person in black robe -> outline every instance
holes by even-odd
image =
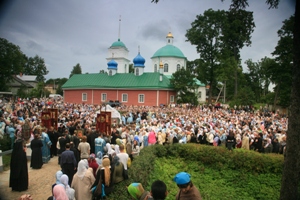
[[[26,153],[24,148],[23,141],[21,140],[17,140],[14,145],[11,157],[10,166],[10,170],[9,187],[11,187],[13,192],[14,191],[24,191],[28,189],[28,170]]]
[[[98,136],[98,132],[97,134],[96,130],[92,129],[92,133],[91,131],[87,136],[87,141],[90,145],[90,154],[93,153],[95,153],[95,140]]]
[[[30,167],[34,169],[39,169],[41,168],[43,164],[42,155],[42,149],[41,149],[43,145],[42,141],[39,138],[39,134],[37,133],[35,133],[34,138],[31,142],[31,144],[30,146],[32,150],[31,157],[31,162]]]
[[[58,140],[58,136],[59,137],[57,132],[55,131],[53,127],[50,127],[49,131],[47,133],[51,142],[52,142],[52,144],[50,148],[50,153],[51,159],[53,156],[57,156],[57,149],[56,145]]]
[[[57,152],[58,158],[58,164],[60,164],[60,160],[62,152],[64,152],[66,148],[65,147],[67,142],[66,137],[66,133],[63,133],[62,137],[58,138],[57,146],[58,150]]]

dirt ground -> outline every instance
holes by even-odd
[[[18,200],[21,195],[25,194],[29,194],[32,196],[33,200],[47,200],[48,197],[52,195],[51,188],[53,183],[54,185],[55,181],[55,175],[58,170],[60,170],[60,166],[58,164],[58,159],[57,157],[53,157],[48,163],[43,165],[41,169],[35,170],[37,169],[31,169],[30,166],[30,160],[28,163],[29,185],[28,190],[26,191],[20,192],[12,191],[9,187],[9,180],[10,172],[11,171],[7,170],[3,172],[0,172],[0,200]]]

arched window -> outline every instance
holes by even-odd
[[[157,64],[155,64],[154,67],[154,72],[157,72]]]
[[[170,43],[170,39],[168,39],[168,43]]]
[[[164,65],[164,72],[168,72],[168,64],[166,62]]]
[[[109,76],[112,76],[112,70],[109,70]]]
[[[139,68],[136,68],[136,76],[139,76]]]
[[[180,64],[177,64],[177,71],[181,70],[180,69]]]
[[[124,69],[125,67],[125,74],[127,71],[127,66],[126,63]]]

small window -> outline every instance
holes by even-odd
[[[168,39],[168,43],[170,43],[170,39]]]
[[[125,67],[125,74],[127,71],[127,65],[126,63],[124,69]]]
[[[168,64],[166,64],[168,63],[164,64],[164,72],[168,72]]]
[[[122,102],[127,102],[128,100],[128,95],[126,94],[122,94]]]
[[[180,71],[180,64],[177,64],[177,71]]]
[[[200,92],[199,90],[198,97],[201,98],[202,94],[201,90]]]
[[[87,94],[86,93],[82,93],[82,101],[87,101]]]
[[[170,98],[170,102],[174,102],[174,95],[171,95]]]
[[[154,67],[154,72],[155,72],[159,71],[157,69],[157,64],[155,64]]]
[[[112,70],[109,70],[109,76],[112,76]]]
[[[144,94],[139,94],[138,97],[138,103],[144,103]]]
[[[107,94],[106,93],[102,93],[101,97],[101,101],[104,102],[107,100]]]
[[[139,68],[136,68],[136,76],[139,76]]]

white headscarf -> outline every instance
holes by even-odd
[[[118,154],[120,153],[119,146],[120,145],[115,145],[115,153]]]
[[[110,144],[111,143],[106,143],[106,146],[108,150],[108,154],[110,155],[114,153],[115,152],[112,148]]]
[[[82,159],[84,160],[81,160],[78,164],[77,176],[82,180],[88,168],[89,167],[88,162],[86,159]]]

